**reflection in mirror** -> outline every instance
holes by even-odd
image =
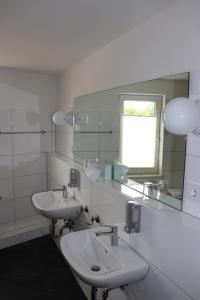
[[[114,165],[113,172],[114,179],[144,194],[144,199],[147,196],[154,198],[178,209],[181,209],[181,204],[183,185],[186,137],[173,135],[166,131],[164,128],[161,116],[163,108],[167,102],[176,97],[188,97],[188,73],[185,73],[164,78],[148,81],[80,97],[74,100],[74,139],[73,143],[74,153],[74,160],[87,165],[92,162],[95,165]],[[97,172],[94,176],[98,176]]]

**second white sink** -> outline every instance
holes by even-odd
[[[71,218],[75,217],[79,215],[81,210],[81,205],[76,199],[72,198],[63,198],[63,192],[61,191],[50,191],[46,192],[43,192],[35,194],[32,196],[32,200],[34,207],[38,210],[47,218],[54,219],[54,220]]]
[[[149,269],[149,265],[126,244],[123,240],[119,238],[118,244],[117,248],[110,245],[110,240],[109,236],[96,237],[95,231],[109,230],[101,226],[99,228],[70,233],[62,237],[60,241],[62,253],[78,277],[79,277],[88,284],[95,287],[101,287],[116,288],[121,286],[144,278],[147,274]]]

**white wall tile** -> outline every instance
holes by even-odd
[[[92,184],[91,182],[88,178],[84,173],[85,172],[80,172],[80,188],[76,188],[74,191],[75,198],[81,202],[83,206],[87,206],[89,210],[89,215],[92,216],[91,213],[92,204],[91,200],[92,202],[91,196],[92,198],[91,189]]]
[[[187,300],[191,299],[161,272],[153,266],[151,264],[150,269],[150,270],[147,276],[144,280],[140,281],[134,283],[129,286],[129,290],[127,288],[125,293],[127,296],[126,300],[147,300],[145,299],[152,300]]]
[[[56,152],[57,152],[63,155],[68,157],[73,158],[73,134],[68,133],[56,132]]]
[[[10,179],[1,179],[0,182],[0,195],[1,199],[0,201],[4,201],[13,199],[14,198],[13,187],[13,182],[12,178],[8,178]]]
[[[163,272],[164,274],[174,282],[182,289],[186,291],[194,299],[198,299],[199,295],[199,285],[193,278],[199,278],[200,274],[200,263],[198,259],[198,250],[200,243],[200,235],[194,233],[186,228],[180,220],[176,222],[176,218],[173,218],[173,210],[167,217],[157,211],[143,207],[142,208],[142,219],[141,232],[138,234],[134,234],[130,236],[130,245],[144,257]]]
[[[49,131],[51,131],[51,112],[46,108],[45,110],[41,110],[40,106],[37,110],[32,109],[20,110],[14,110],[12,111],[12,115],[13,131],[38,131],[43,129]]]
[[[47,172],[46,165],[46,153],[41,153],[37,154],[33,154],[15,155],[13,158],[13,162],[14,174],[15,178],[17,176],[21,176],[37,174],[44,174]]]
[[[8,178],[12,177],[12,156],[0,156],[0,179],[7,178]]]
[[[15,228],[15,220],[12,220],[14,221],[3,223],[1,223],[0,228],[0,241],[1,239],[1,235],[7,232],[7,233],[13,231]]]
[[[200,171],[199,173],[200,165],[200,157],[198,157],[187,155],[186,158],[186,167],[184,183],[184,191],[183,196],[184,194],[183,209],[184,211],[193,215],[199,218],[200,218],[200,197],[198,194],[197,197],[192,197],[191,190],[190,188],[189,190],[188,184],[193,183],[198,185],[200,181]]]
[[[0,235],[0,249],[1,249],[13,246],[14,245],[19,243],[19,236],[17,233],[16,235],[8,236],[8,237],[4,235]]]
[[[26,220],[32,219],[28,216],[35,213],[31,205],[30,201],[25,201],[24,197],[41,190],[46,190],[46,174],[42,177],[39,175],[33,175],[32,179],[24,177],[15,178],[15,190],[13,186],[13,176],[21,176],[42,173],[46,173],[46,153],[42,152],[48,152],[55,148],[55,144],[51,138],[51,130],[55,130],[55,126],[51,123],[51,115],[56,107],[58,81],[56,76],[46,75],[33,72],[27,72],[3,68],[0,68],[0,131],[38,131],[42,129],[49,131],[43,135],[36,134],[0,135],[0,195],[3,199],[0,202],[0,222],[5,222],[0,224],[0,232],[4,231],[9,228],[10,237],[1,235],[0,240],[0,248],[4,246],[9,246],[19,241],[17,225],[15,219],[10,223],[9,218],[13,220],[13,214],[17,214],[17,218],[26,217]],[[27,230],[27,224],[23,223],[20,230],[22,231]],[[17,156],[12,157],[12,148]],[[14,204],[17,204],[16,209],[10,199],[14,200]],[[14,199],[15,195],[19,196],[19,199]],[[36,220],[37,225],[42,221]],[[14,223],[14,227],[8,224]],[[35,231],[34,236],[39,235]],[[12,161],[14,162],[14,168],[13,170]]]
[[[14,179],[15,197],[18,198],[23,198],[31,196],[36,193],[44,191],[46,191],[47,187],[47,176],[45,175],[30,175],[32,176],[16,177]]]
[[[43,225],[50,224],[49,220],[41,215],[38,214],[38,215],[33,216],[28,218],[22,219],[17,220],[15,224],[16,229],[19,233],[23,233],[24,232],[24,228],[30,228],[25,231],[29,231],[29,229],[34,230],[32,229],[40,228],[42,224]]]
[[[51,132],[49,132],[45,134],[25,134],[13,135],[13,151],[14,155],[19,154],[37,153],[44,152],[50,152],[51,150]]]
[[[115,223],[124,222],[125,218],[125,204],[128,200],[120,195],[116,192],[115,191],[111,192],[110,189],[105,186],[101,183],[96,182],[96,183],[92,185],[92,214],[94,215],[98,215],[103,219],[104,223],[110,224]]]
[[[12,136],[10,135],[0,135],[0,155],[12,155]]]
[[[20,235],[20,242],[22,243],[26,241],[30,240],[46,235],[48,235],[50,231],[49,226],[50,225],[46,224],[44,225],[39,228],[28,231],[21,234]]]
[[[66,165],[68,164],[57,156],[57,155],[49,153],[47,156],[48,156],[48,160],[47,158],[48,164],[47,162],[48,168],[48,175],[49,173],[51,177],[55,179],[56,183],[57,184],[61,184],[66,185],[69,181],[69,166]]]
[[[0,131],[11,131],[11,110],[4,110],[0,109]]]
[[[51,134],[51,151],[54,152],[56,147],[55,143],[56,143],[55,139],[56,139],[55,135],[55,131],[52,131]],[[48,152],[50,152],[49,150]]]
[[[190,133],[192,134],[188,134],[187,139],[187,144],[186,151],[188,155],[199,156],[200,156],[200,141],[199,137],[194,135],[194,134]]]
[[[14,201],[3,201],[5,202],[0,202],[0,223],[11,222],[15,220],[14,205]]]
[[[24,198],[19,198],[15,200],[16,219],[17,220],[27,218],[38,214],[34,208],[32,202],[31,197],[28,197]]]

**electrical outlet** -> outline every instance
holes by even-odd
[[[194,201],[200,201],[200,183],[199,183],[192,181],[188,181],[186,184],[186,198]]]

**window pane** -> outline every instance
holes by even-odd
[[[135,100],[133,101],[125,100],[124,102],[123,111],[123,115],[131,116],[129,115],[136,116],[155,116],[155,102],[149,101],[140,101]]]
[[[122,128],[121,155],[122,163],[130,167],[135,168],[151,168],[155,167],[155,161],[156,139],[156,117],[142,117],[126,116],[122,116]]]

